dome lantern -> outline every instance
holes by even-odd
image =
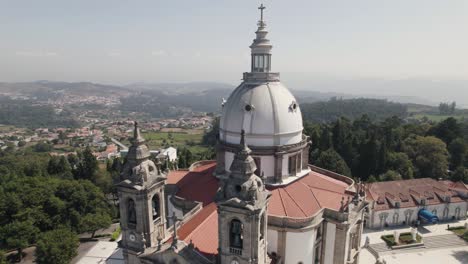
[[[256,37],[253,41],[252,45],[250,46],[251,50],[251,73],[258,72],[270,72],[271,68],[271,52],[272,46],[270,42],[266,37],[268,33],[266,29],[266,24],[263,18],[263,12],[266,7],[262,4],[258,9],[261,11],[260,19],[258,22],[258,28],[256,32]]]

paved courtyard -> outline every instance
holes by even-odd
[[[429,264],[433,263],[454,264],[468,263],[468,243],[458,237],[451,232],[447,230],[447,224],[451,226],[462,226],[468,221],[462,220],[463,221],[430,225],[418,228],[418,233],[423,237],[424,247],[395,250],[389,249],[380,237],[385,234],[392,234],[396,229],[399,233],[411,231],[409,227],[401,228],[391,228],[377,231],[367,230],[363,233],[362,240],[363,246],[367,237],[368,237],[370,244],[371,251],[365,248],[362,248],[360,262],[362,264],[374,264],[376,261],[376,253],[385,260],[387,264],[417,263],[422,263]]]
[[[123,256],[122,254],[122,250],[118,247],[117,242],[98,241],[95,245],[88,250],[76,263],[79,264],[124,264]]]

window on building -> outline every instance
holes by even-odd
[[[136,210],[134,201],[131,199],[128,200],[127,210],[128,216],[127,214],[128,219],[128,223],[131,224],[136,225],[137,221],[136,216]]]
[[[288,159],[288,171],[289,175],[295,175],[296,173],[295,161],[296,163],[295,158],[297,157],[293,156],[290,156]]]
[[[322,232],[323,234],[322,228],[322,224],[320,224],[317,229],[316,236],[316,241],[320,240],[322,237]]]
[[[264,239],[265,235],[264,237],[265,229],[265,213],[263,213],[260,219],[260,240]]]
[[[261,158],[259,157],[253,157],[254,160],[257,168],[254,173],[256,174],[254,175],[261,176]]]
[[[271,59],[271,55],[267,54],[254,54],[256,55],[252,55],[252,72],[269,72],[271,68],[270,65]]]
[[[230,228],[230,247],[233,248],[242,249],[243,247],[243,225],[239,220],[235,219],[231,221]]]
[[[297,153],[290,156],[289,155],[288,165],[288,169],[289,175],[293,175],[294,176],[299,172],[302,170],[302,164],[301,157],[301,153]]]
[[[314,244],[314,264],[319,264],[321,260],[322,243],[323,239],[322,240],[323,234],[323,224],[321,224],[317,227],[316,234],[316,238]]]
[[[322,241],[321,241],[317,243],[316,243],[314,247],[314,262],[312,263],[316,264],[320,264],[321,262],[321,253],[322,245]]]
[[[157,220],[160,216],[160,200],[158,195],[154,195],[152,199],[152,209],[153,221]]]

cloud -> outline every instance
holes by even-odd
[[[48,51],[18,51],[15,53],[17,56],[28,57],[52,57],[60,55],[56,52]]]
[[[164,50],[155,50],[157,51],[152,51],[151,54],[153,56],[158,56],[158,57],[162,56],[166,56],[167,54],[168,53]]]

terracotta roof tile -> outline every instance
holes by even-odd
[[[171,172],[168,177],[168,181],[172,184],[176,184],[179,190],[176,195],[188,200],[202,202],[203,204],[203,209],[187,222],[182,225],[178,232],[179,237],[188,243],[192,242],[197,249],[204,255],[209,257],[217,253],[218,241],[218,226],[217,207],[213,200],[218,186],[218,181],[213,175],[216,163],[212,162],[199,167],[191,171],[183,171]],[[342,197],[351,196],[345,192],[349,185],[341,181],[321,174],[314,171],[292,183],[284,186],[272,187],[268,187],[272,194],[269,205],[268,211],[269,215],[282,216],[296,218],[303,218],[313,216],[323,208],[329,208],[335,210],[340,209]]]
[[[208,257],[217,254],[218,242],[218,223],[217,208],[216,204],[213,202],[206,206],[196,215],[186,223],[178,230],[178,237],[188,243],[192,242],[197,250],[204,255]]]
[[[399,202],[401,208],[412,207],[418,206],[422,198],[426,199],[426,205],[432,205],[445,203],[444,197],[451,196],[451,202],[460,202],[465,200],[452,190],[455,190],[454,186],[461,186],[449,181],[439,181],[428,178],[422,178],[418,179],[404,180],[373,183],[367,184],[367,192],[371,194],[368,199],[372,201],[377,201],[373,209],[377,211],[382,210],[387,210],[396,207],[394,203]],[[384,196],[387,199],[383,199]]]

